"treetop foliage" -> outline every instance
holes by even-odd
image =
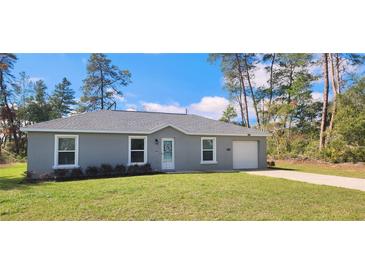
[[[80,110],[87,110],[110,109],[114,106],[116,108],[118,98],[123,96],[122,88],[130,84],[131,82],[131,73],[127,70],[121,70],[116,66],[111,64],[111,60],[107,58],[105,54],[95,53],[90,56],[87,66],[87,77],[83,81],[83,95],[81,98],[81,103]]]

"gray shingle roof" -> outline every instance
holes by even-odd
[[[210,119],[196,115],[190,114],[179,114],[152,112],[134,111],[117,111],[103,110],[101,111],[84,113],[71,116],[66,118],[62,118],[35,124],[22,128],[23,131],[70,132],[92,132],[115,133],[124,133],[149,134],[168,126],[171,126],[189,135],[240,135],[267,136],[268,133],[260,130],[244,128],[236,125]]]

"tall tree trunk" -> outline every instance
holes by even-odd
[[[253,89],[251,82],[251,76],[250,78],[249,68],[247,60],[247,54],[245,54],[244,60],[246,75],[249,86],[254,107],[257,121],[258,126],[261,127],[260,119],[257,107],[257,104]]]
[[[244,79],[242,72],[240,59],[238,54],[235,54],[236,59],[237,63],[238,72],[241,86],[242,92],[244,99],[245,108],[246,124],[247,127],[250,128],[249,118],[248,109],[247,98],[245,86]]]
[[[265,98],[262,98],[259,102],[258,104],[261,104],[261,108],[262,112],[261,116],[262,124],[265,125],[266,125],[265,118],[266,120],[265,109]]]
[[[0,155],[1,155],[3,143],[4,143],[5,136],[1,136],[3,137],[0,137]]]
[[[104,84],[103,73],[102,69],[100,69],[101,85],[101,108],[103,111],[104,107]]]
[[[6,114],[5,114],[8,121],[9,128],[10,130],[9,137],[13,136],[15,147],[15,153],[19,155],[19,141],[17,133],[17,127],[15,124],[15,113],[9,106],[8,100],[5,88],[3,72],[0,69],[0,93],[2,97],[3,95],[4,106]]]
[[[2,98],[2,96],[6,94],[4,94],[3,79],[3,73],[1,69],[0,72],[0,103]],[[3,129],[2,132],[0,132],[4,136],[0,136],[1,140],[0,145],[0,154],[1,152],[2,146],[5,145],[6,137],[6,135]],[[2,116],[1,119],[4,119]],[[2,111],[1,109],[0,107],[0,111]],[[1,104],[0,106],[1,108]]]
[[[243,107],[242,102],[242,93],[240,92],[238,100],[239,100],[240,114],[241,114],[242,126],[246,126],[247,122],[246,124],[246,118],[245,116]]]
[[[19,152],[19,140],[17,132],[17,127],[15,123],[15,114],[14,110],[9,107],[6,96],[5,95],[4,100],[5,108],[7,113],[9,126],[11,133],[10,133],[12,136],[14,141],[15,147],[15,152],[18,156]]]
[[[340,69],[340,65],[341,59],[339,53],[336,53],[336,73],[337,89],[339,95],[341,92],[341,84]]]
[[[269,99],[268,110],[267,123],[269,123],[271,119],[271,108],[273,96],[273,69],[275,61],[276,56],[275,52],[272,56],[272,58],[270,68],[270,90]]]
[[[290,153],[291,149],[291,132],[293,117],[293,115],[290,115],[289,118],[288,132],[287,137],[287,149]]]
[[[329,87],[328,68],[328,53],[324,53],[323,56],[323,76],[324,84],[323,97],[322,118],[320,130],[320,138],[319,149],[322,150],[325,146],[325,140],[326,120],[327,116],[328,100]]]
[[[339,93],[338,90],[338,84],[336,79],[335,70],[334,58],[333,54],[330,54],[330,72],[331,80],[333,95],[333,103],[331,116],[329,128],[329,135],[333,129],[334,125],[334,119],[336,114],[337,108],[337,94]]]
[[[329,69],[330,75],[332,88],[333,92],[334,93],[338,94],[338,84],[336,75],[335,62],[334,54],[330,54],[328,55]]]
[[[294,69],[292,66],[291,69],[289,77],[288,91],[288,95],[287,102],[288,106],[290,106],[292,99],[291,101],[291,96],[290,89],[292,86],[294,79],[293,80]],[[291,112],[285,114],[284,123],[284,129],[287,128],[287,123],[288,119],[291,114]]]

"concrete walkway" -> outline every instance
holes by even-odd
[[[308,173],[295,171],[282,170],[268,169],[270,170],[256,171],[248,171],[247,174],[266,176],[280,178],[310,183],[315,184],[333,186],[340,187],[365,191],[365,179],[336,176],[316,174],[312,173]]]

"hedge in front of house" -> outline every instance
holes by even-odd
[[[102,177],[115,175],[114,172],[114,167],[113,169],[112,165],[108,164],[102,164],[100,167],[99,172],[100,170],[100,174]]]
[[[114,171],[117,177],[118,176],[122,176],[126,175],[126,167],[122,164],[118,165],[116,165],[114,169]]]
[[[97,177],[98,176],[100,172],[98,171],[100,171],[98,167],[94,166],[90,166],[86,168],[85,173],[86,177],[91,178]]]
[[[85,173],[81,168],[69,169],[55,169],[53,173],[49,173],[39,174],[38,178],[34,178],[34,174],[30,171],[25,174],[27,182],[42,181],[47,181],[51,180],[58,181],[63,181],[79,179],[104,178],[114,177],[129,176],[143,175],[148,174],[152,174],[154,173],[149,163],[142,165],[133,165],[126,167],[121,164],[116,165],[113,169],[113,166],[109,164],[103,164],[99,167],[95,166],[90,166],[85,169]]]
[[[127,171],[127,175],[138,175],[151,173],[152,171],[150,164],[146,164],[144,165],[132,165],[128,167]]]

